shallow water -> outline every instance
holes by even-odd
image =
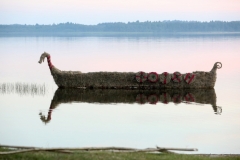
[[[0,37],[0,140],[0,144],[45,147],[77,147],[100,146],[116,146],[140,148],[145,148],[158,146],[165,147],[198,148],[200,153],[240,154],[240,101],[239,97],[240,93],[240,68],[239,64],[240,56],[240,36],[228,36],[195,36],[188,37],[184,36],[172,37]],[[43,64],[38,64],[39,56],[45,51],[51,54],[53,65],[62,70],[79,70],[83,72],[103,71],[136,72],[140,71],[161,73],[165,71],[172,73],[176,71],[183,73],[195,71],[210,71],[216,61],[222,62],[223,68],[217,71],[217,82],[213,91],[189,91],[185,92],[174,91],[168,92],[154,91],[150,92],[98,91],[69,90],[59,91],[53,80],[45,60]],[[186,99],[187,94],[191,94],[194,99]],[[164,99],[164,93],[169,97]],[[138,96],[142,97],[140,101]]]

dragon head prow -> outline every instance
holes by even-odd
[[[51,56],[50,55],[50,54],[46,52],[44,52],[40,57],[39,63],[42,64],[40,63],[44,62],[45,57]]]

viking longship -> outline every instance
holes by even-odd
[[[214,88],[216,80],[216,70],[221,68],[222,66],[221,62],[216,62],[210,72],[201,71],[197,71],[190,73],[186,73],[182,74],[177,71],[173,73],[164,72],[160,74],[153,72],[147,73],[143,71],[140,71],[136,73],[132,72],[94,72],[82,73],[79,71],[62,71],[58,69],[52,64],[50,54],[44,52],[41,56],[39,61],[40,65],[46,57],[47,59],[49,68],[55,82],[59,88],[91,88],[114,89],[146,89],[177,88],[196,88],[194,89],[201,88]]]

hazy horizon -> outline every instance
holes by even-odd
[[[140,22],[138,23],[147,22],[160,22],[169,21],[173,22],[173,21],[192,22],[190,21],[195,22],[206,22],[208,23],[212,21],[215,22],[213,21],[228,22],[237,22],[237,21],[239,22],[240,20],[226,21],[215,20],[205,21],[189,20],[184,20],[186,21],[181,20],[177,20],[177,19],[175,20],[169,20],[149,21],[150,20],[143,21],[139,21],[139,20],[124,22],[120,21],[104,22],[100,22],[96,24],[90,24],[76,23],[68,21],[64,22],[54,23],[44,24],[38,23],[32,24],[25,24],[27,25],[51,25],[66,24],[68,23],[84,25],[95,25],[107,23],[123,23],[127,24],[130,23],[134,23],[138,21]],[[14,23],[10,24],[0,24],[1,25],[26,25],[24,24],[26,23],[19,24],[21,23]]]
[[[113,1],[109,0],[97,0],[99,1],[91,0],[71,0],[67,1],[61,0],[55,0],[49,1],[45,0],[39,1],[33,1],[23,0],[19,1],[15,0],[7,0],[9,1],[0,0],[0,24],[54,24],[70,22],[79,24],[92,25],[108,22],[121,22],[125,23],[138,21],[142,22],[147,21],[158,21],[171,20],[192,21],[240,21],[240,1],[236,0],[184,0],[180,1],[168,0],[150,0],[146,1],[142,0],[135,1],[117,0]]]

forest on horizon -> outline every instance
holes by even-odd
[[[152,22],[150,21],[140,22],[138,21],[125,23],[121,22],[101,23],[94,25],[90,25],[78,24],[69,22],[56,24],[44,25],[39,24],[31,25],[16,24],[8,25],[0,25],[0,34],[6,34],[4,35],[11,34],[20,33],[24,34],[35,33],[41,34],[56,33],[74,33],[81,32],[85,33],[96,32],[120,32],[118,33],[126,32],[130,32],[163,33],[167,33],[190,32],[240,32],[240,21],[232,21],[228,22],[222,21],[212,21],[208,22],[190,21],[180,21],[176,20],[174,21],[156,21]]]

